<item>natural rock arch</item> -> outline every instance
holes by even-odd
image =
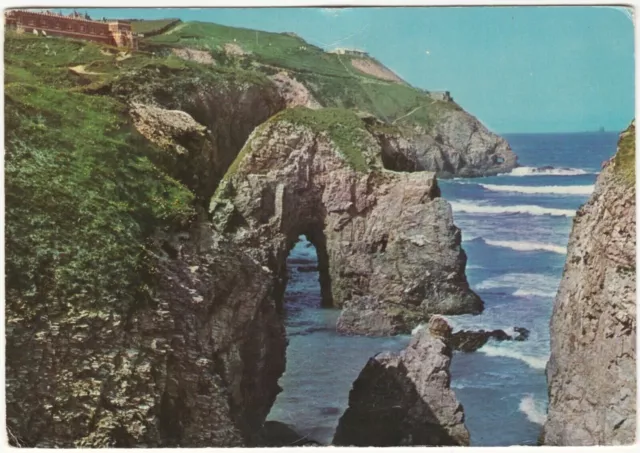
[[[460,231],[453,223],[451,208],[441,197],[434,172],[399,173],[382,169],[380,145],[356,115],[345,111],[330,109],[319,110],[291,109],[277,115],[255,131],[225,177],[212,200],[210,209],[214,227],[270,271],[276,283],[276,301],[281,301],[286,285],[286,259],[299,235],[306,234],[318,251],[324,302],[349,311],[366,312],[383,321],[374,326],[348,321],[341,324],[348,333],[389,334],[407,331],[433,314],[479,313],[483,303],[470,289],[464,273],[467,258],[460,246]]]

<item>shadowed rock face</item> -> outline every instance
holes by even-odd
[[[622,180],[617,163],[610,163],[599,175],[594,192],[589,201],[577,212],[569,242],[563,277],[556,297],[550,326],[551,342],[551,354],[547,369],[549,392],[548,418],[543,431],[543,443],[547,445],[616,445],[634,443],[636,429],[636,259],[635,186]]]
[[[7,328],[7,426],[14,437],[11,442],[26,446],[49,447],[185,447],[240,446],[252,443],[279,391],[277,380],[284,370],[286,340],[283,326],[272,297],[273,285],[268,273],[241,252],[229,245],[212,240],[213,233],[207,224],[199,224],[179,238],[156,238],[171,253],[164,253],[160,247],[154,249],[158,260],[154,264],[160,276],[153,303],[125,313],[101,310],[98,305],[92,310],[49,307],[49,316],[23,319],[29,313],[14,300],[8,305]]]
[[[469,446],[469,433],[464,424],[464,411],[450,387],[450,374],[449,369],[452,353],[447,343],[451,334],[451,328],[443,318],[434,315],[428,329],[420,329],[412,339],[408,347],[399,354],[381,353],[370,359],[355,382],[349,396],[349,406],[341,418],[333,441],[333,445],[356,446]]]
[[[317,249],[323,304],[363,312],[353,306],[362,296],[373,297],[372,307],[376,313],[392,317],[392,329],[409,332],[415,320],[426,320],[433,313],[476,313],[482,310],[482,302],[469,288],[464,272],[466,257],[460,246],[460,230],[453,224],[451,208],[442,198],[433,172],[399,173],[380,170],[379,149],[373,137],[365,133],[360,144],[363,159],[369,163],[370,171],[355,171],[326,134],[313,132],[310,128],[279,120],[275,118],[252,135],[233,173],[227,175],[211,204],[214,227],[269,269],[280,291],[280,301],[286,285],[286,257],[300,234],[305,234]],[[388,328],[347,321],[342,324],[349,333],[388,334]]]
[[[403,135],[384,133],[378,134],[383,150],[383,157],[386,168],[401,171],[433,171],[440,177],[469,177],[486,176],[508,172],[518,166],[516,156],[505,139],[491,132],[474,117],[463,110],[451,110],[441,114],[433,128],[428,134],[420,131],[411,131]]]

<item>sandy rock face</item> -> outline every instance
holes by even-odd
[[[418,171],[423,170],[436,172],[438,177],[467,177],[486,176],[509,172],[517,166],[517,157],[513,152],[505,139],[491,132],[474,117],[463,110],[449,110],[441,114],[432,130],[428,133],[417,131],[402,135],[384,134],[379,135],[383,147],[385,164],[387,168],[403,171]]]
[[[381,315],[392,317],[396,327],[366,325],[346,321],[343,326],[348,333],[388,334],[387,329],[409,331],[415,326],[414,321],[425,320],[433,313],[474,313],[482,310],[482,301],[469,288],[464,272],[466,257],[460,246],[460,231],[453,223],[450,206],[442,199],[433,172],[397,173],[380,170],[356,171],[347,163],[328,136],[288,122],[274,120],[259,128],[251,137],[240,161],[234,162],[235,173],[227,175],[211,204],[214,227],[274,273],[282,292],[286,285],[286,257],[300,234],[305,234],[317,249],[323,303],[328,306],[344,307],[348,312],[351,302],[368,295],[374,311]],[[380,150],[371,136],[363,151],[373,168]]]
[[[258,432],[279,390],[277,380],[284,370],[285,334],[271,294],[273,287],[267,272],[245,255],[223,243],[216,242],[209,226],[201,224],[185,237],[157,239],[165,245],[157,250],[159,279],[153,304],[122,312],[101,309],[95,304],[84,307],[48,307],[48,314],[37,313],[28,318],[15,300],[7,312],[7,427],[20,445],[43,447],[201,447],[250,445],[254,434]]]
[[[178,57],[188,61],[192,61],[203,64],[212,65],[216,65],[216,63],[212,56],[210,52],[196,49],[186,48],[173,48],[172,53]]]
[[[543,442],[547,445],[614,445],[634,443],[636,428],[636,262],[635,187],[625,183],[617,176],[614,162],[602,171],[590,200],[576,214],[570,239],[563,277],[555,301],[551,324],[551,355],[547,368],[549,391],[548,419],[544,427]]]
[[[316,100],[307,88],[306,86],[299,82],[294,78],[290,77],[287,73],[283,71],[276,74],[270,77],[272,81],[277,87],[280,94],[286,102],[286,106],[290,108],[301,106],[315,109],[323,107]]]
[[[428,328],[419,330],[413,337],[407,348],[398,354],[382,353],[370,359],[355,382],[349,396],[349,406],[341,418],[333,441],[333,445],[352,446],[469,446],[469,434],[464,422],[464,411],[450,387],[450,374],[449,369],[452,352],[447,342],[452,330],[444,318],[433,316]]]

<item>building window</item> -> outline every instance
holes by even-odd
[[[85,27],[84,25],[80,25],[80,31],[83,32],[85,31]]]

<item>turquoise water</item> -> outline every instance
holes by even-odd
[[[486,303],[482,315],[448,317],[455,328],[509,328],[520,326],[531,329],[530,339],[525,342],[490,343],[474,353],[456,353],[452,362],[452,386],[464,407],[473,446],[535,445],[545,416],[547,401],[544,369],[549,353],[549,335],[548,326],[554,296],[561,277],[572,219],[577,208],[588,199],[602,162],[615,153],[617,134],[607,133],[579,134],[526,134],[506,136],[523,167],[509,174],[492,177],[440,181],[443,196],[452,204],[455,222],[463,231],[463,246],[468,256],[467,276],[471,285]],[[323,443],[330,443],[339,418],[346,407],[351,385],[370,356],[382,351],[402,349],[408,342],[408,336],[386,338],[344,337],[334,332],[338,310],[320,308],[320,292],[317,272],[299,272],[298,267],[316,263],[315,249],[303,238],[291,252],[289,263],[290,280],[285,297],[288,335],[287,370],[279,382],[283,389],[268,418],[292,424],[300,433]],[[532,167],[554,166],[555,169],[535,174]]]

